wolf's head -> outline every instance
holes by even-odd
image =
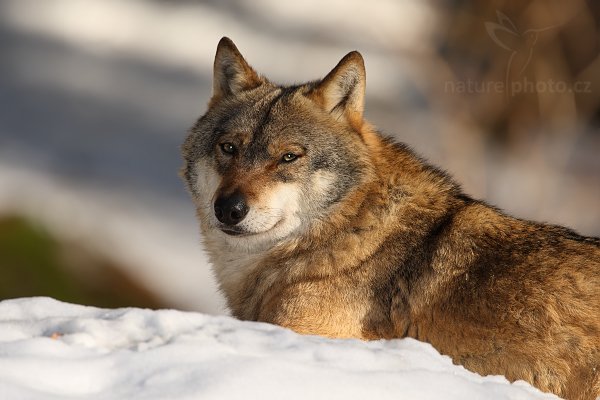
[[[213,94],[207,111],[191,129],[183,147],[185,163],[182,171],[184,179],[195,203],[204,233],[235,247],[250,249],[267,246],[297,235],[316,221],[323,221],[332,211],[369,172],[369,160],[365,140],[362,135],[365,74],[363,59],[358,52],[351,52],[322,80],[300,85],[282,86],[274,84],[256,73],[245,60],[230,39],[223,37],[218,46],[214,64]]]

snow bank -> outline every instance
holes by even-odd
[[[49,298],[25,298],[0,302],[0,398],[7,399],[200,399],[443,399],[551,399],[556,397],[542,393],[522,382],[510,384],[502,377],[481,377],[451,363],[450,359],[439,354],[429,345],[411,339],[371,342],[336,340],[302,336],[272,325],[238,321],[232,318],[169,310],[156,311],[130,308],[109,310],[62,303]]]

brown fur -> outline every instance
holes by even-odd
[[[567,229],[513,218],[482,202],[470,198],[445,174],[430,166],[405,147],[383,137],[362,119],[362,99],[351,97],[338,113],[344,117],[327,121],[339,132],[351,130],[356,134],[348,139],[356,148],[355,157],[368,166],[360,181],[331,208],[325,218],[316,219],[303,233],[281,241],[252,259],[241,280],[220,282],[234,316],[243,319],[274,323],[302,333],[336,338],[385,339],[409,337],[428,342],[459,364],[482,375],[503,374],[511,381],[522,379],[541,389],[569,399],[593,399],[600,395],[600,244],[598,239],[582,237]],[[364,72],[360,55],[354,52],[318,85],[298,88],[305,96],[300,101],[306,117],[319,111],[312,104],[333,113],[337,104],[327,104],[327,86],[345,66]],[[222,186],[243,185],[269,187],[255,175],[242,180],[233,172],[222,179]]]

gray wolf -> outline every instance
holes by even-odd
[[[385,339],[409,337],[428,342],[458,363],[480,374],[502,374],[512,381],[522,379],[545,391],[571,399],[592,399],[600,395],[600,239],[581,236],[568,229],[514,218],[466,194],[447,174],[423,160],[407,147],[383,135],[364,120],[365,70],[361,54],[351,51],[321,80],[290,86],[277,85],[256,73],[228,38],[220,40],[215,58],[213,94],[206,112],[190,130],[183,146],[183,177],[195,205],[205,245],[217,279],[233,314],[241,319],[274,323],[302,333],[336,338]]]

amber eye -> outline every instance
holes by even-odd
[[[293,161],[297,159],[299,157],[295,154],[291,153],[288,153],[284,154],[281,160],[286,163],[292,162]]]
[[[230,143],[222,143],[224,144],[220,144],[221,149],[224,153],[229,154],[234,154],[235,150],[236,150],[234,145]]]

